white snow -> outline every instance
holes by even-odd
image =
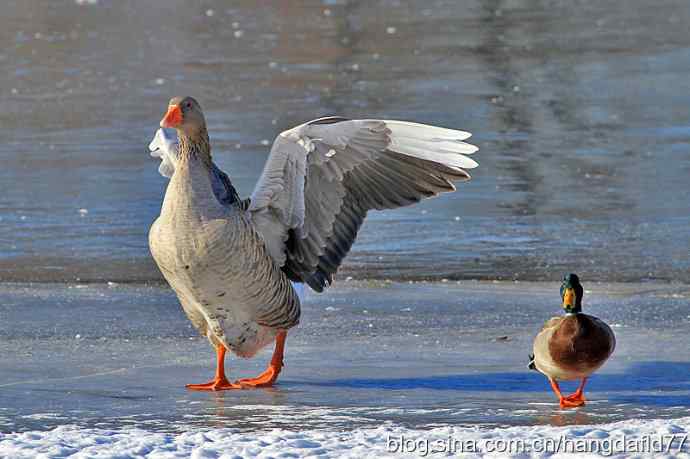
[[[278,429],[250,433],[228,428],[198,430],[180,433],[160,433],[139,429],[110,430],[86,429],[73,426],[63,426],[47,431],[37,431],[0,435],[0,457],[24,458],[37,457],[111,458],[147,457],[158,458],[197,457],[225,458],[240,457],[335,457],[352,458],[413,457],[533,457],[690,457],[687,435],[690,430],[690,417],[671,420],[632,420],[602,425],[554,427],[550,426],[495,428],[447,426],[424,430],[415,430],[391,425],[351,430],[310,430],[301,432]],[[406,450],[401,452],[403,443]]]

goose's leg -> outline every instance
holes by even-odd
[[[571,402],[582,402],[583,405],[586,400],[584,396],[584,388],[587,381],[587,378],[582,378],[581,382],[576,392],[564,398],[567,400]]]
[[[559,399],[560,406],[561,408],[572,407],[576,407],[584,405],[584,400],[576,400],[572,401],[563,396],[560,390],[558,383],[553,379],[549,377],[549,381],[554,392]]]
[[[284,349],[287,333],[286,331],[280,331],[276,337],[276,344],[274,352],[268,368],[262,374],[255,378],[240,379],[235,383],[245,387],[252,387],[256,388],[261,387],[271,387],[277,379],[280,372],[283,366],[283,361]]]
[[[224,360],[226,352],[225,348],[222,344],[217,346],[216,350],[217,356],[217,364],[215,378],[207,383],[199,384],[187,384],[186,388],[191,390],[214,391],[232,389],[240,389],[241,386],[229,382],[225,376],[224,365]]]

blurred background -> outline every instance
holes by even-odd
[[[371,214],[339,276],[385,279],[491,279],[556,280],[571,269],[587,280],[624,281],[666,280],[685,281],[690,270],[690,122],[690,4],[684,0],[581,1],[577,0],[396,1],[312,0],[306,1],[58,0],[4,0],[0,26],[0,281],[157,281],[161,279],[148,253],[147,230],[158,214],[166,183],[146,148],[172,95],[194,95],[205,108],[216,162],[229,174],[243,195],[250,194],[274,137],[282,130],[319,116],[382,117],[416,121],[472,131],[480,166],[458,192],[403,210]]]

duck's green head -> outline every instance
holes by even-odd
[[[578,313],[582,311],[582,307],[581,305],[584,289],[580,283],[579,278],[576,274],[569,274],[564,277],[560,290],[562,301],[562,305],[566,313]]]

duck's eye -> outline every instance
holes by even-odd
[[[190,109],[191,109],[192,105],[192,104],[189,100],[187,103],[186,101],[185,108]]]

